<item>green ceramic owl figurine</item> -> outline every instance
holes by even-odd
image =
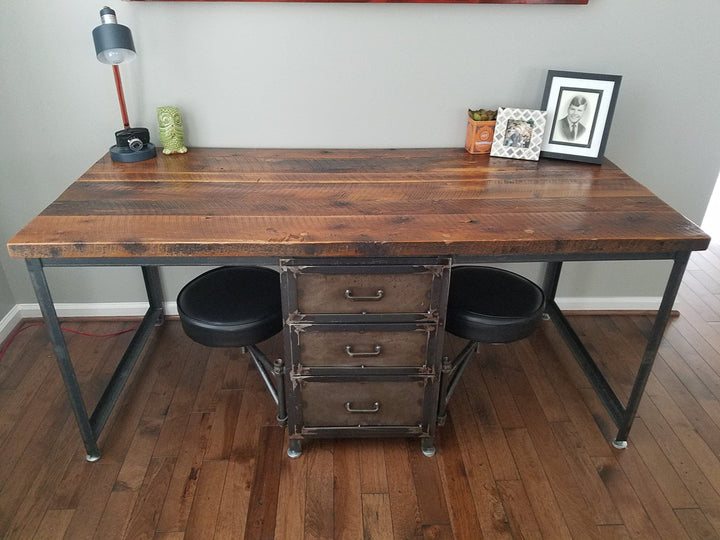
[[[184,138],[183,123],[181,114],[177,107],[171,106],[162,106],[157,108],[157,115],[159,127],[159,134],[163,147],[163,154],[186,153],[187,149],[184,145]]]

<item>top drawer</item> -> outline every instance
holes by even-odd
[[[406,274],[349,274],[302,274],[298,276],[297,285],[298,311],[302,313],[337,313],[341,314],[360,313],[420,313],[429,311],[433,276],[428,273]]]
[[[412,320],[435,320],[438,314],[443,312],[446,301],[449,270],[449,261],[434,259],[424,264],[414,264],[403,259],[399,264],[396,259],[390,260],[378,259],[369,264],[355,263],[330,264],[305,260],[281,261],[285,312],[288,322],[316,321],[339,322],[333,316],[341,315],[346,322],[376,318],[389,321],[407,319],[407,315],[413,315]]]

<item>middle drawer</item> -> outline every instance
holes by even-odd
[[[436,325],[413,325],[402,331],[397,324],[391,329],[361,329],[357,326],[350,328],[340,329],[336,326],[320,325],[293,328],[293,344],[299,354],[293,355],[303,367],[420,367],[426,365],[428,348],[436,333]]]

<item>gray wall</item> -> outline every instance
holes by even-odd
[[[132,27],[140,57],[122,69],[132,124],[149,126],[156,140],[155,106],[174,103],[184,112],[188,146],[329,147],[388,147],[463,146],[467,107],[539,107],[548,68],[624,75],[606,155],[690,218],[700,222],[720,167],[720,109],[717,105],[720,4],[716,0],[660,1],[635,0],[591,0],[588,6],[498,5],[115,2],[120,22]],[[0,3],[0,50],[3,58],[0,81],[0,153],[0,238],[3,244],[106,151],[120,122],[110,68],[95,61],[91,37],[102,4],[76,0],[51,2],[29,1]],[[567,296],[660,296],[667,269],[666,263],[576,265],[565,277],[560,293]],[[49,277],[57,301],[110,301],[143,298],[136,270],[52,270]],[[0,259],[16,302],[35,301],[22,261],[10,260],[3,248]],[[176,269],[165,273],[169,297],[193,271]]]
[[[0,267],[0,320],[9,313],[9,312],[16,303],[13,295],[2,267]]]

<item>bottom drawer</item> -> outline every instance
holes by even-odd
[[[372,381],[350,382],[328,382],[306,381],[302,383],[303,424],[308,427],[319,426],[369,426],[392,425],[416,426],[422,423],[425,382],[420,380],[382,382]]]

